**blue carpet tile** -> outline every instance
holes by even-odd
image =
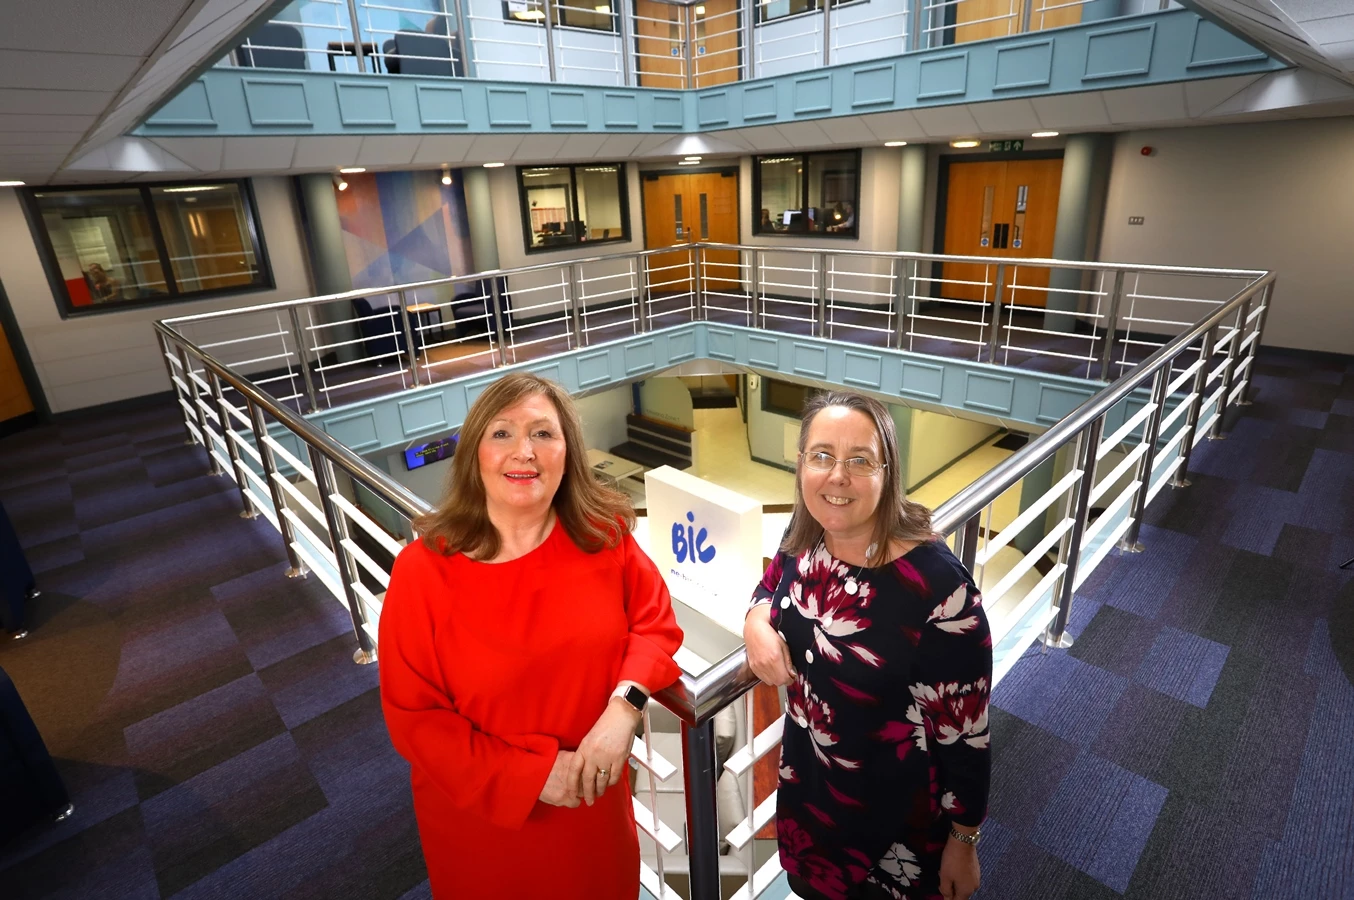
[[[242,520],[234,484],[209,474],[202,449],[186,445],[175,407],[161,402],[130,412],[93,412],[0,440],[0,491],[45,591],[28,641],[0,645],[0,655],[48,741],[78,809],[72,820],[34,829],[0,852],[0,897],[9,898],[381,898],[429,898],[403,761],[393,752],[380,715],[375,667],[355,666],[349,617],[314,579],[288,580],[279,537],[266,522]],[[1187,489],[1164,491],[1146,517],[1143,555],[1112,554],[1077,595],[1068,628],[1077,641],[1069,651],[1028,652],[994,693],[994,792],[983,842],[984,900],[1354,899],[1354,574],[1335,567],[1354,554],[1354,362],[1265,350],[1256,364],[1254,404],[1230,419],[1229,439],[1198,446]]]

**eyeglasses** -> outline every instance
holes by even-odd
[[[823,451],[814,451],[801,454],[801,459],[806,467],[816,471],[831,472],[840,461],[848,475],[859,477],[871,477],[883,469],[888,468],[886,463],[875,463],[863,457],[855,457],[848,459],[840,460]]]

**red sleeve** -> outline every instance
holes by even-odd
[[[402,757],[432,780],[455,806],[472,811],[498,826],[511,829],[520,828],[535,805],[552,768],[559,749],[557,739],[539,734],[487,735],[456,711],[455,699],[446,692],[436,649],[436,634],[430,604],[441,583],[430,563],[436,560],[428,550],[415,543],[401,553],[394,564],[379,623],[379,673],[382,708],[393,745]]]
[[[623,557],[624,573],[625,606],[629,625],[629,637],[618,680],[636,682],[652,692],[663,689],[675,682],[681,673],[672,656],[683,643],[683,633],[677,624],[667,587],[653,562],[638,545],[631,534],[626,533],[620,548]]]

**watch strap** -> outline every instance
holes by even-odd
[[[968,834],[961,832],[952,826],[950,832],[950,837],[968,845],[973,846],[977,845],[981,837],[981,830],[976,831],[972,834]]]
[[[647,704],[649,697],[643,690],[632,684],[623,684],[613,692],[612,697],[620,697],[636,710],[642,712]]]

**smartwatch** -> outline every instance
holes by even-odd
[[[625,687],[617,689],[612,696],[622,698],[637,711],[643,712],[650,697],[633,684]]]

